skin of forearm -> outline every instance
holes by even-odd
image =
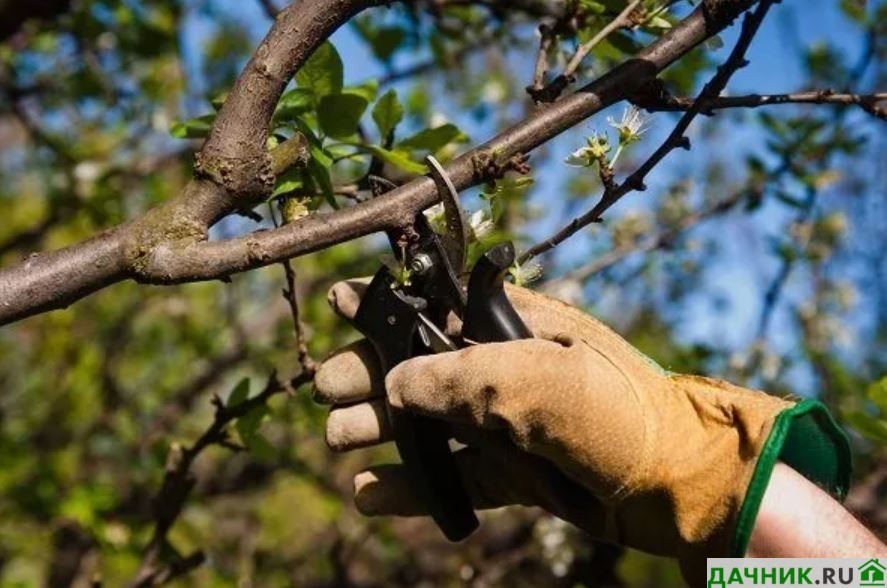
[[[747,552],[747,557],[791,558],[795,557],[887,557],[887,546],[867,529],[829,495],[790,467],[780,463],[775,468],[763,500]]]

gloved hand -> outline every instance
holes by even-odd
[[[792,435],[794,421],[812,422],[791,445],[810,444],[823,451],[815,459],[834,466],[807,475],[840,491],[848,475],[846,442],[818,403],[798,403],[706,378],[666,373],[606,326],[568,305],[522,288],[508,287],[508,297],[537,339],[477,345],[458,351],[415,358],[399,365],[384,378],[371,345],[365,339],[337,351],[320,366],[315,383],[317,401],[333,405],[327,424],[327,444],[335,450],[348,450],[390,440],[383,395],[395,406],[453,423],[454,436],[468,446],[455,456],[476,509],[515,504],[539,506],[587,531],[595,538],[678,559],[692,583],[704,582],[705,557],[743,554],[771,470]],[[420,515],[424,511],[411,492],[402,465],[385,465],[360,473],[355,478],[355,505],[366,515]],[[338,315],[353,318],[366,284],[351,280],[334,285],[329,300]],[[803,462],[801,458],[782,455],[790,461]]]

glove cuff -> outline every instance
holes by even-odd
[[[848,490],[852,468],[851,455],[848,439],[822,403],[812,400],[805,400],[779,413],[756,464],[738,516],[730,547],[730,557],[744,557],[761,503],[775,465],[780,460],[843,502]]]

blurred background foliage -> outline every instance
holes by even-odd
[[[693,152],[675,154],[655,171],[647,193],[630,195],[606,218],[543,259],[543,278],[534,284],[599,316],[670,370],[722,377],[777,394],[817,397],[827,402],[852,436],[858,480],[847,504],[883,537],[887,534],[887,236],[885,124],[857,109],[784,105],[765,109],[726,111],[693,126]],[[213,396],[257,394],[273,369],[288,378],[299,372],[293,322],[282,292],[285,272],[278,265],[221,282],[169,287],[118,284],[61,311],[21,321],[0,333],[0,586],[123,586],[135,580],[155,523],[154,502],[168,465],[214,422]],[[190,176],[190,160],[218,105],[269,24],[273,4],[246,0],[75,0],[4,35],[0,50],[0,240],[0,262],[11,265],[32,251],[64,246],[134,216],[177,193]],[[597,544],[541,512],[513,509],[485,514],[482,530],[462,545],[447,545],[426,520],[363,520],[350,505],[351,477],[366,464],[395,457],[389,448],[336,456],[323,445],[323,415],[306,385],[233,424],[231,438],[249,447],[239,452],[213,443],[192,465],[197,485],[169,534],[170,545],[182,556],[202,549],[207,561],[172,582],[181,586],[681,586],[672,562]],[[539,18],[540,2],[442,2],[401,3],[367,12],[337,33],[304,70],[279,106],[273,143],[299,129],[313,136],[310,167],[280,178],[274,197],[284,216],[225,219],[213,234],[232,235],[361,198],[354,182],[366,172],[370,154],[386,164],[376,171],[398,181],[420,171],[421,156],[431,151],[443,161],[527,113]],[[729,87],[731,94],[829,88],[871,92],[886,86],[887,3],[861,0],[783,1],[756,41],[750,64]],[[594,130],[607,131],[604,114],[533,154],[531,179],[511,177],[468,195],[485,245],[510,235],[526,247],[588,208],[601,191],[597,174],[562,162]],[[385,241],[370,237],[294,260],[307,348],[316,359],[356,335],[327,309],[324,292],[335,280],[374,272]],[[580,78],[592,78],[654,38],[692,8],[691,2],[650,2],[643,6],[655,16],[599,45],[582,66]],[[714,70],[735,30],[681,60],[664,77],[675,94],[692,95]],[[551,51],[556,64],[624,7],[624,0],[579,1],[580,25]],[[630,171],[667,133],[676,115],[655,114],[648,133],[619,160],[617,175]]]

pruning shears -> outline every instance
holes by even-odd
[[[406,270],[398,274],[383,266],[374,276],[353,320],[354,325],[373,344],[385,373],[404,361],[416,356],[459,349],[445,332],[447,317],[451,312],[463,320],[462,337],[468,344],[529,338],[533,336],[505,296],[503,284],[504,276],[514,263],[515,253],[512,243],[501,243],[485,253],[467,276],[465,270],[469,236],[466,218],[453,183],[437,160],[430,156],[425,159],[443,205],[446,233],[436,233],[422,211],[417,213],[411,226],[387,232],[396,260]],[[389,405],[387,409],[397,448],[414,490],[446,537],[453,542],[464,539],[478,527],[478,520],[449,447],[450,434],[446,424],[423,416],[408,414]]]

